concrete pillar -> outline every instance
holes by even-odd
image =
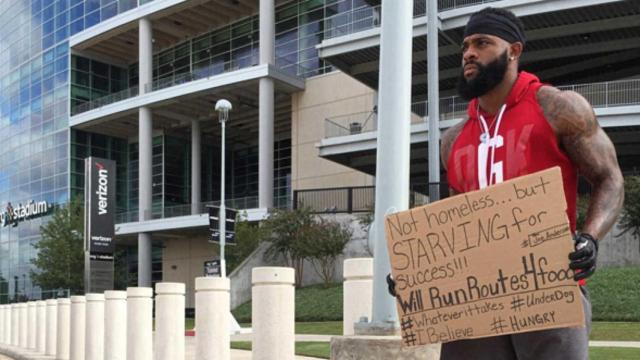
[[[259,208],[273,208],[273,200],[274,142],[274,84],[272,79],[262,77],[259,81],[259,185]]]
[[[268,360],[272,359],[287,360],[293,360],[295,338],[294,329],[295,301],[294,286],[295,274],[293,268],[277,267],[258,267],[252,269],[252,323],[253,331],[252,360]]]
[[[70,336],[71,341],[70,348],[70,360],[84,360],[85,351],[86,304],[86,300],[85,296],[71,296],[71,313]]]
[[[11,341],[10,345],[14,346],[18,346],[19,344],[19,310],[18,305],[19,304],[15,303],[11,305]]]
[[[57,299],[57,330],[56,353],[56,360],[69,360],[70,356],[70,299],[67,298]]]
[[[36,301],[31,301],[27,303],[27,348],[31,350],[36,350],[36,333],[37,328],[36,305]]]
[[[139,90],[141,94],[150,92],[153,78],[153,34],[152,23],[149,18],[140,18],[139,23]]]
[[[343,264],[344,283],[343,284],[343,336],[354,335],[354,323],[359,322],[361,317],[365,317],[369,320],[371,319],[372,305],[372,296],[373,258],[354,258],[345,260]]]
[[[269,208],[273,207],[273,158],[274,148],[273,144],[274,140],[274,84],[272,79],[268,78],[261,78],[259,81],[259,208]],[[259,26],[260,42],[259,40],[260,64],[274,64],[275,60],[275,13],[274,0],[260,0]]]
[[[150,108],[144,107],[139,108],[139,218],[141,221],[150,219],[152,208],[152,116]],[[138,286],[151,286],[151,262],[152,254],[151,233],[138,233]]]
[[[85,360],[103,360],[104,356],[104,305],[105,301],[104,294],[91,293],[85,295],[86,302],[85,327]]]
[[[154,360],[185,360],[185,284],[181,283],[156,283],[155,310],[155,345],[154,350],[155,356]]]
[[[197,331],[196,340],[196,359],[203,360],[230,360],[230,336],[229,332],[230,296],[230,282],[229,278],[214,277],[197,277],[195,283],[195,288],[196,292],[195,296],[196,316],[195,322]]]
[[[105,301],[104,346],[104,360],[126,360],[127,352],[127,333],[124,329],[127,327],[127,291],[104,291]]]
[[[385,278],[390,272],[390,265],[385,235],[384,216],[389,212],[395,212],[408,209],[409,201],[410,126],[412,47],[412,21],[407,21],[413,18],[413,0],[402,1],[382,0],[382,11],[378,115],[378,129],[376,166],[375,217],[374,223],[376,238],[374,245],[373,322],[376,328],[385,329],[387,334],[394,334],[398,326],[395,299],[388,294]]]
[[[139,107],[139,221],[151,219],[152,203],[152,116],[151,109],[147,107]],[[140,94],[150,92],[153,78],[153,34],[151,20],[143,17],[139,22],[139,84]],[[145,287],[151,287],[151,234],[141,232],[138,236],[138,286]]]
[[[259,38],[260,64],[273,64],[275,59],[275,9],[274,0],[259,0]]]
[[[201,144],[201,129],[199,120],[192,120],[191,125],[191,214],[200,214],[201,192],[201,151],[202,153]]]
[[[56,356],[57,334],[57,299],[47,299],[46,302],[46,334],[45,355],[52,356]]]
[[[152,360],[152,288],[131,287],[127,289],[127,359],[144,360]]]
[[[36,319],[37,323],[36,342],[36,351],[41,354],[45,354],[46,350],[47,326],[46,305],[46,301],[36,301]]]

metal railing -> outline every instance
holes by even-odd
[[[577,84],[558,86],[559,90],[569,90],[577,92],[586,98],[594,108],[611,107],[631,105],[640,105],[640,79],[632,79],[595,83]],[[377,114],[373,111],[331,117],[325,119],[325,138],[344,136],[377,131]],[[440,114],[439,121],[465,118],[467,111],[468,102],[457,96],[441,98],[439,106]],[[412,115],[411,124],[424,122],[428,112],[428,102],[415,102],[411,106]]]
[[[364,6],[360,7],[336,14],[325,19],[325,39],[347,35],[377,27],[379,27],[381,22],[381,4],[374,6]],[[444,11],[480,4],[494,2],[500,0],[438,0],[438,7],[439,11]],[[422,1],[414,2],[413,18],[422,17],[426,15],[426,2]]]
[[[632,105],[636,105],[640,104],[640,79],[632,79],[628,80],[622,80],[596,83],[576,84],[561,86],[557,87],[562,90],[569,90],[577,92],[586,98],[593,107],[610,107]]]
[[[86,102],[76,106],[71,109],[71,115],[74,115],[101,107],[110,104],[130,98],[137,96],[139,92],[138,86],[133,86],[115,93],[110,94],[96,99],[91,101]]]
[[[206,67],[200,68],[190,72],[175,74],[156,79],[151,83],[144,85],[145,92],[155,91],[221,74],[258,65],[260,60],[257,52],[250,55],[221,63],[212,64]],[[138,86],[134,86],[123,90],[76,106],[72,108],[72,115],[74,115],[91,110],[139,95]],[[310,70],[297,63],[293,63],[283,58],[276,58],[275,64],[279,69],[288,74],[293,76],[302,77],[309,75]]]
[[[348,187],[294,190],[293,205],[294,209],[303,207],[310,208],[313,213],[356,213],[373,212],[375,204],[375,186],[359,186],[355,187]],[[411,186],[409,193],[409,199],[410,207],[418,206],[428,203],[429,199],[428,194],[428,184],[415,184]],[[446,182],[439,182],[441,198],[448,196],[448,186]]]
[[[151,211],[150,219],[159,219],[183,216],[192,215],[192,204],[181,204],[179,205],[166,206],[163,208]],[[244,197],[228,199],[225,200],[226,207],[237,209],[250,209],[258,207],[258,197],[254,196],[249,197]],[[120,223],[137,222],[139,218],[139,211],[135,210],[133,211],[123,212],[116,214],[116,224]],[[208,212],[207,207],[212,205],[215,206],[220,206],[220,200],[197,203],[196,206],[197,214],[203,214]]]
[[[259,56],[257,52],[254,52],[249,55],[230,60],[231,61],[215,63],[208,66],[197,69],[191,72],[188,72],[165,77],[154,80],[151,84],[145,84],[145,91],[154,91],[193,81],[237,70],[259,65]]]

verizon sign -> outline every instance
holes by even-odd
[[[115,243],[114,238],[116,166],[114,161],[100,158],[90,157],[85,159],[85,283],[86,291],[99,292],[113,288],[113,254],[115,250]]]

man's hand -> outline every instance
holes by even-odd
[[[593,274],[596,269],[596,261],[598,249],[598,242],[592,235],[585,233],[583,233],[575,236],[575,251],[569,254],[569,258],[571,261],[569,267],[575,271],[574,280],[579,281],[585,279]]]
[[[386,276],[386,280],[388,285],[388,291],[391,296],[396,297],[397,295],[395,289],[395,282],[392,277],[390,273]]]

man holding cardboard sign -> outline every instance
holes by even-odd
[[[590,322],[590,304],[576,284],[594,273],[599,239],[603,238],[615,222],[623,204],[623,182],[613,145],[600,126],[589,103],[579,94],[544,85],[534,75],[518,70],[518,64],[526,43],[522,22],[512,13],[503,9],[487,8],[471,16],[465,29],[462,47],[462,68],[458,89],[461,96],[469,100],[468,119],[449,129],[442,137],[442,158],[453,194],[466,194],[427,206],[386,217],[386,231],[395,282],[390,279],[390,292],[396,294],[404,346],[443,342],[442,359],[587,359]],[[593,186],[584,227],[576,232],[576,206],[578,173],[583,175]]]

